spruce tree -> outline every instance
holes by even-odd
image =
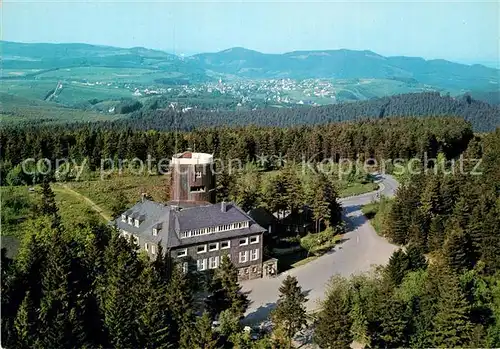
[[[216,333],[212,329],[212,323],[209,315],[206,311],[202,316],[197,318],[195,325],[195,330],[192,339],[192,347],[198,349],[214,349],[218,347],[218,339]]]
[[[110,346],[121,348],[137,347],[138,343],[139,335],[136,321],[139,313],[138,309],[141,305],[136,295],[136,284],[141,271],[141,266],[136,254],[131,245],[115,232],[105,253],[105,263],[106,267],[105,280],[105,286],[100,295],[102,300],[101,307],[104,318],[104,325],[108,334]]]
[[[459,272],[465,269],[468,269],[472,267],[474,263],[472,253],[472,248],[470,239],[464,231],[456,224],[452,223],[450,230],[447,235],[448,235],[443,247],[443,255],[446,262],[454,271]]]
[[[181,348],[189,348],[191,337],[192,324],[194,323],[194,306],[193,293],[190,281],[185,273],[177,266],[175,266],[172,271],[172,276],[167,287],[167,297],[168,307],[171,311],[173,320],[171,333],[178,342]]]
[[[326,299],[322,302],[321,310],[318,314],[315,324],[314,337],[314,342],[322,348],[345,348],[349,347],[353,339],[351,333],[348,329],[352,327],[352,320],[350,316],[350,302],[349,285],[346,279],[339,277],[334,277],[330,282],[330,287],[327,292]]]
[[[298,176],[296,169],[293,165],[286,165],[279,175],[284,185],[285,193],[285,200],[287,208],[292,212],[298,212],[301,207],[304,203],[304,196],[302,184]]]
[[[168,306],[167,285],[151,266],[146,266],[143,270],[137,284],[137,301],[141,302],[138,317],[139,346],[145,348],[173,348],[178,344],[171,340],[176,337],[171,335],[172,327],[172,317]]]
[[[247,297],[241,290],[241,288],[238,282],[238,271],[234,265],[230,260],[228,256],[223,256],[219,267],[216,271],[211,283],[212,295],[208,304],[208,305],[211,310],[211,315],[216,318],[221,312],[228,309],[238,318],[242,318],[248,306],[249,302]]]
[[[52,228],[60,228],[61,220],[59,213],[58,207],[57,207],[55,199],[55,195],[51,188],[48,180],[45,178],[41,185],[42,191],[42,195],[40,209],[40,213],[47,216],[51,217],[52,221]]]
[[[421,269],[425,269],[427,266],[427,261],[424,255],[423,251],[421,247],[416,245],[411,244],[409,245],[408,245],[405,251],[408,261],[408,265],[410,270],[415,271]]]
[[[369,324],[362,300],[360,295],[360,291],[358,287],[355,287],[352,294],[352,302],[351,309],[349,314],[352,321],[351,328],[350,326],[349,331],[354,341],[358,342],[362,345],[369,346],[371,342],[370,339],[368,326]]]
[[[390,258],[388,263],[384,270],[385,276],[387,280],[391,285],[395,286],[399,286],[403,280],[403,279],[406,274],[410,269],[410,262],[408,257],[406,253],[402,249],[398,249],[398,250],[394,252]]]
[[[394,299],[391,294],[385,294],[383,300],[380,305],[377,322],[378,324],[376,331],[372,331],[374,339],[372,344],[376,347],[395,348],[408,347],[409,318],[406,309],[406,304],[400,300]]]
[[[279,289],[280,292],[276,307],[272,312],[271,317],[275,326],[283,330],[285,338],[289,349],[291,347],[292,340],[296,333],[302,329],[307,323],[307,318],[305,304],[307,300],[300,287],[296,278],[288,275],[283,282]]]
[[[45,269],[42,274],[43,296],[41,300],[40,321],[40,325],[39,330],[41,334],[40,338],[42,346],[49,348],[68,347],[81,347],[87,345],[86,333],[82,332],[83,320],[79,315],[81,304],[78,300],[83,294],[77,275],[71,275],[76,271],[72,269],[74,257],[69,245],[64,239],[62,229],[55,229],[52,234],[50,243],[52,247],[47,257],[47,261]]]
[[[439,250],[443,247],[444,242],[445,238],[445,225],[446,221],[444,217],[440,215],[436,215],[438,216],[433,217],[430,223],[428,236],[427,243],[427,249],[431,252]]]
[[[324,174],[320,172],[316,176],[313,186],[313,193],[311,205],[314,214],[314,218],[316,221],[317,230],[319,230],[320,219],[328,226],[336,226],[341,220],[342,209],[337,200],[337,195],[333,185]]]
[[[432,342],[434,347],[461,347],[469,343],[472,333],[473,326],[469,318],[469,311],[470,307],[465,298],[457,277],[450,271],[440,276],[441,279],[439,289],[439,299],[437,305],[437,312],[433,320],[433,331]]]
[[[420,197],[421,207],[422,213],[429,219],[430,219],[441,211],[442,207],[440,200],[440,184],[438,175],[431,175],[426,178],[426,183],[425,188]]]
[[[40,347],[38,328],[38,313],[33,302],[30,292],[28,290],[18,310],[15,320],[15,333],[16,343],[12,345],[19,348],[31,348]],[[2,319],[2,326],[3,324],[6,319]],[[3,341],[3,345],[7,344]],[[4,341],[7,338],[3,337]]]
[[[497,212],[500,212],[500,202],[497,202],[496,207],[489,212],[483,219],[483,234],[481,250],[481,259],[485,265],[485,271],[489,274],[494,274],[500,270],[500,216]]]
[[[387,227],[386,232],[388,237],[393,243],[403,245],[407,243],[408,237],[408,230],[409,226],[408,222],[408,218],[405,214],[404,210],[401,203],[397,199],[392,206],[388,214],[387,221]]]

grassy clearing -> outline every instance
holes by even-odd
[[[62,221],[64,225],[69,226],[77,224],[83,224],[91,220],[99,220],[103,222],[107,221],[101,216],[98,213],[90,204],[80,197],[60,186],[56,184],[51,186],[56,196],[56,203],[59,209]]]
[[[35,187],[35,191],[30,191],[28,186],[16,186],[14,187],[1,187],[0,191],[2,203],[2,227],[1,232],[2,236],[9,236],[18,237],[22,235],[23,227],[29,220],[35,210],[35,206],[40,202],[41,197],[40,186]],[[61,218],[63,224],[69,227],[76,224],[83,224],[91,220],[98,220],[105,221],[88,202],[73,193],[69,192],[57,183],[52,186]]]
[[[116,176],[103,180],[99,180],[79,182],[70,182],[66,183],[67,187],[75,191],[88,198],[103,210],[102,211],[105,215],[112,216],[114,207],[118,204],[123,204],[126,206],[130,206],[137,202],[141,197],[141,193],[146,193],[152,197],[155,201],[164,201],[168,200],[169,177],[165,176]],[[124,200],[124,203],[117,203],[117,199]]]
[[[384,197],[378,202],[373,202],[362,207],[362,211],[365,216],[370,220],[370,222],[378,234],[382,236],[385,228],[385,221],[388,214],[391,208],[392,204],[392,200]]]
[[[340,191],[339,193],[340,197],[346,197],[358,195],[366,193],[377,190],[380,186],[376,183],[371,182],[365,183],[356,183],[358,182],[350,183],[342,181],[339,181],[339,187]]]

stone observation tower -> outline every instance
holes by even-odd
[[[188,151],[176,154],[172,158],[170,166],[171,175],[170,198],[170,204],[175,205],[193,205],[207,203],[215,203],[215,175],[213,170],[213,155],[205,153],[198,153]]]

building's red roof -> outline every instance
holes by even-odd
[[[183,153],[178,157],[181,158],[190,158],[188,159],[192,158],[192,153],[193,152],[187,151]]]

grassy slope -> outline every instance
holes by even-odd
[[[112,206],[118,193],[122,193],[126,199],[126,205],[130,206],[139,200],[142,193],[146,193],[152,196],[154,200],[165,201],[168,199],[167,193],[169,180],[164,176],[117,176],[110,179],[78,182],[70,182],[66,183],[67,187],[79,193],[88,198],[101,208],[105,215],[111,216]]]
[[[54,103],[30,99],[3,93],[0,93],[0,101],[1,105],[0,114],[0,123],[20,123],[32,121],[42,121],[50,123],[59,122],[92,121],[97,121],[114,120],[123,117],[123,115],[109,114],[103,114],[82,110],[63,107]]]

